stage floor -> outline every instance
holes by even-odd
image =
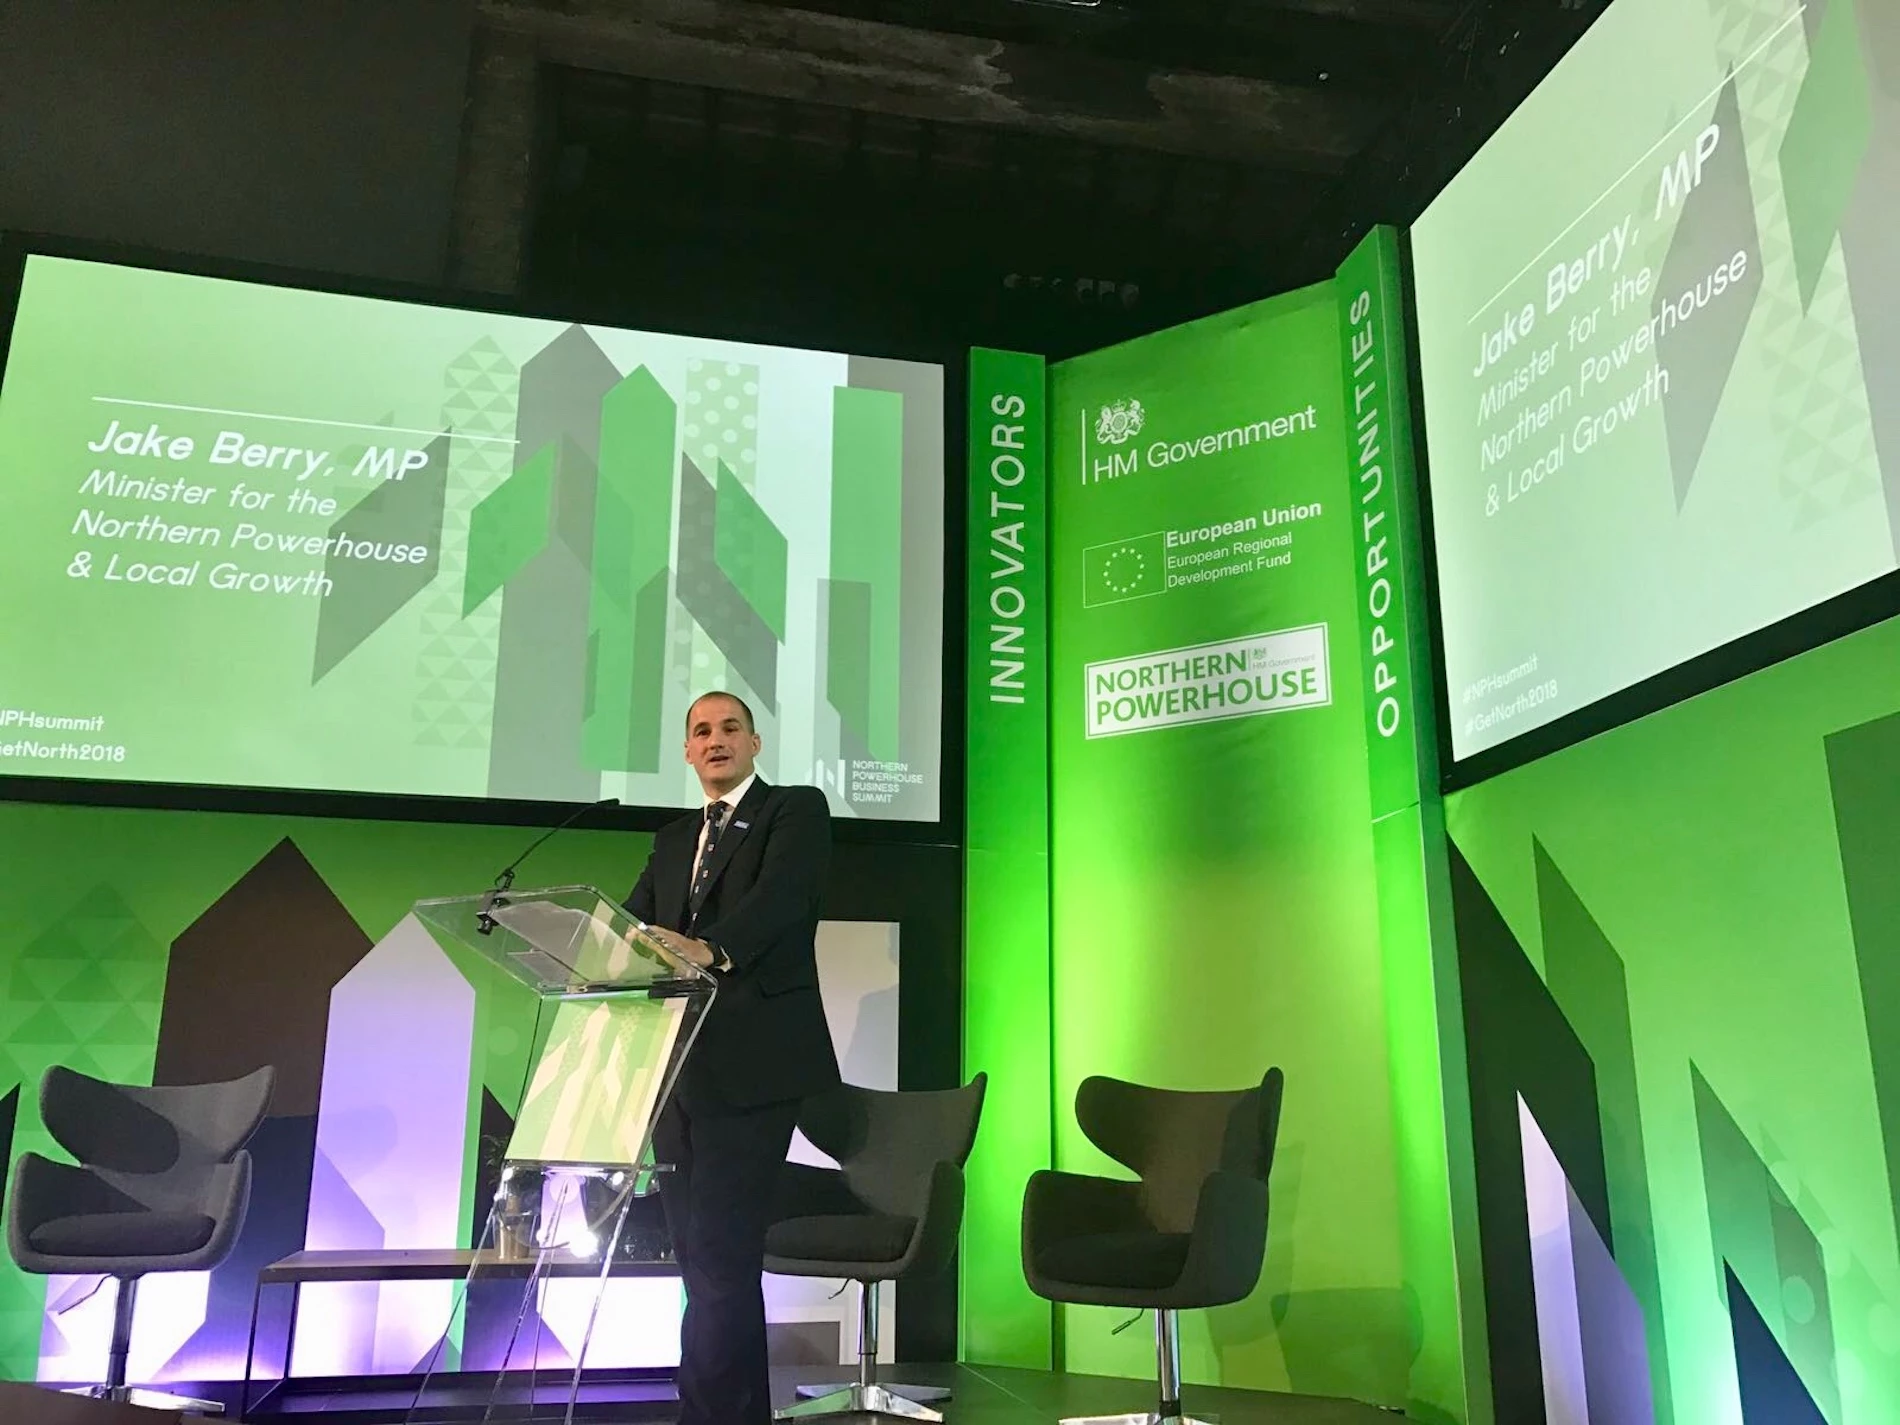
[[[949,1425],[1049,1425],[1064,1417],[1138,1412],[1153,1407],[1153,1383],[1018,1369],[956,1365],[891,1367],[885,1383],[951,1387],[955,1398],[939,1407]],[[1217,1416],[1222,1425],[1385,1425],[1399,1418],[1396,1413],[1351,1401],[1190,1385],[1186,1391],[1186,1408],[1201,1417]],[[253,1414],[253,1422],[349,1420],[350,1425],[402,1421],[411,1396],[354,1390],[299,1398],[289,1410]],[[584,1387],[581,1413],[590,1425],[659,1425],[673,1418],[670,1386],[602,1386]],[[775,1404],[792,1403],[797,1385],[836,1381],[848,1372],[842,1368],[800,1367],[773,1370]],[[551,1401],[532,1417],[536,1421],[560,1419],[560,1409]],[[525,1420],[518,1407],[507,1413],[512,1425]],[[480,1419],[478,1402],[467,1418]],[[626,1403],[611,1405],[604,1395]]]
[[[1132,1413],[1154,1408],[1154,1383],[1006,1368],[961,1366],[933,1367],[892,1368],[890,1383],[949,1384],[957,1394],[941,1408],[947,1425],[1051,1425],[1061,1417]],[[1189,1385],[1184,1392],[1184,1407],[1195,1416],[1217,1416],[1221,1425],[1392,1425],[1401,1415],[1350,1401]],[[808,1368],[774,1373],[776,1392],[788,1403],[798,1383],[837,1378]]]
[[[951,1387],[956,1396],[940,1408],[948,1425],[1049,1425],[1066,1416],[1134,1413],[1153,1407],[1154,1385],[1139,1381],[992,1367],[922,1365],[892,1368],[887,1383]],[[1188,1386],[1185,1407],[1202,1418],[1216,1417],[1222,1425],[1386,1425],[1401,1418],[1397,1413],[1349,1401],[1283,1394]],[[381,1389],[366,1379],[347,1388],[301,1395],[248,1416],[253,1425],[294,1420],[316,1425],[400,1425],[414,1399],[413,1390]],[[18,1386],[0,1385],[6,1425],[126,1425],[131,1416],[147,1414]],[[671,1386],[655,1382],[644,1386],[586,1386],[577,1418],[593,1425],[660,1425],[674,1418]],[[791,1403],[798,1385],[837,1380],[838,1369],[800,1367],[774,1370],[775,1403]],[[509,1425],[560,1421],[565,1392],[550,1392],[550,1398],[530,1416],[519,1403],[503,1412]],[[463,1418],[474,1421],[482,1415],[479,1395]],[[224,1395],[223,1389],[199,1387],[204,1395]],[[170,1414],[155,1417],[169,1425]]]

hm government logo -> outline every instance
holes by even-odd
[[[1145,424],[1145,412],[1139,400],[1129,399],[1100,408],[1095,431],[1097,443],[1120,446],[1139,435]]]

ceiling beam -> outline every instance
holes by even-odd
[[[1447,28],[1461,6],[1457,0],[1263,0],[1263,8],[1351,21],[1364,24],[1437,33]]]
[[[944,123],[996,127],[1102,144],[1321,173],[1337,171],[1359,150],[1377,121],[1376,109],[1365,100],[1316,88],[1252,79],[1162,70],[1076,51],[868,22],[748,0],[482,0],[478,14],[484,28],[531,40],[543,62]]]
[[[820,0],[814,8],[865,18],[877,8],[887,20],[895,10],[900,23],[968,32],[973,24],[979,34],[1000,23],[1066,26],[1079,35],[1097,33],[1139,20],[1180,22],[1192,26],[1221,25],[1246,31],[1287,15],[1311,15],[1385,27],[1408,29],[1440,29],[1475,0],[1103,0],[1097,4],[1084,0],[894,0],[880,7],[877,0]]]

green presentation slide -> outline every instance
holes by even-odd
[[[821,785],[841,816],[931,821],[940,815],[945,379],[933,364],[611,329],[33,254],[26,258],[0,399],[0,760],[0,774],[220,786],[653,805],[698,805],[698,788],[682,756],[684,714],[698,691],[728,688],[755,709],[768,779]]]
[[[1900,6],[1868,0],[1618,0],[1422,217],[1412,234],[1437,574],[1454,756],[1479,753],[1894,570],[1900,500],[1900,178]]]

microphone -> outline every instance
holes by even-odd
[[[489,912],[498,906],[505,905],[504,895],[513,885],[516,871],[538,848],[558,833],[572,826],[593,811],[605,806],[621,804],[619,797],[608,797],[579,808],[558,824],[539,835],[507,866],[496,877],[494,887],[484,898],[483,906],[477,917],[478,931],[484,935],[492,933],[496,923]]]

